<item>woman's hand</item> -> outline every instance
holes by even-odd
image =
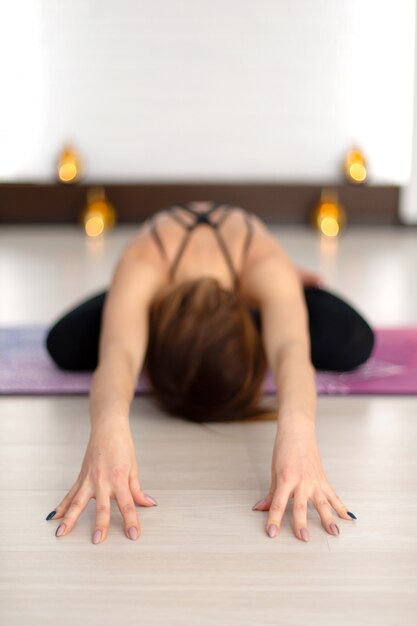
[[[100,543],[106,539],[110,523],[110,498],[115,498],[124,521],[126,536],[131,539],[136,539],[141,532],[135,505],[150,506],[158,504],[152,499],[148,500],[149,496],[142,491],[138,476],[138,470],[134,443],[129,431],[123,431],[112,426],[107,426],[99,430],[91,433],[79,476],[71,489],[55,509],[56,513],[53,519],[64,518],[56,531],[56,536],[66,535],[71,531],[80,515],[87,506],[91,498],[96,498],[96,518],[95,531],[93,535],[93,543]],[[49,514],[47,519],[52,519]]]
[[[289,425],[285,427],[278,428],[273,450],[271,487],[267,496],[254,505],[253,510],[270,510],[265,528],[270,537],[274,537],[279,531],[289,497],[294,497],[293,510],[293,531],[296,537],[306,541],[310,538],[307,526],[307,503],[310,498],[319,514],[324,529],[331,534],[338,535],[339,530],[332,512],[332,506],[340,518],[351,520],[346,507],[332,488],[325,475],[320,456],[313,426]]]

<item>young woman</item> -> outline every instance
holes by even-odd
[[[197,201],[161,211],[145,222],[126,247],[114,271],[110,289],[82,303],[55,323],[47,335],[47,348],[56,365],[67,370],[94,370],[90,395],[91,432],[82,467],[75,484],[47,519],[63,518],[55,535],[68,535],[91,498],[96,498],[96,527],[92,542],[99,543],[107,537],[110,520],[110,498],[115,497],[124,520],[126,536],[135,540],[141,532],[135,505],[149,506],[157,503],[143,492],[139,479],[135,449],[129,426],[129,410],[142,367],[158,404],[170,414],[197,421],[239,419],[264,413],[267,409],[259,405],[266,370],[270,367],[277,385],[277,425],[273,452],[269,493],[253,507],[269,513],[265,528],[270,538],[278,534],[289,497],[294,498],[293,529],[296,538],[308,541],[307,502],[311,498],[326,532],[339,534],[331,506],[342,519],[355,519],[332,488],[325,474],[315,436],[316,391],[314,369],[348,371],[365,362],[373,350],[374,334],[367,322],[349,304],[319,286],[319,276],[297,269],[261,219],[237,206]]]

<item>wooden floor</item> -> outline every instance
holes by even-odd
[[[288,505],[280,535],[272,540],[263,531],[267,513],[252,511],[251,506],[268,492],[275,421],[246,421],[196,425],[162,414],[146,396],[134,399],[130,421],[136,445],[141,483],[145,491],[157,499],[159,507],[137,507],[142,533],[137,541],[127,540],[116,501],[112,500],[111,528],[106,542],[97,546],[90,541],[95,522],[95,500],[91,500],[72,532],[64,538],[55,538],[56,522],[44,519],[67,492],[78,476],[89,433],[88,397],[4,397],[0,398],[0,622],[2,626],[97,625],[260,625],[415,626],[417,617],[417,397],[368,396],[319,398],[316,427],[324,468],[333,487],[358,520],[348,521],[335,516],[341,532],[337,538],[325,532],[315,507],[309,502],[309,543],[298,540],[292,532],[292,499]],[[78,300],[107,287],[114,261],[134,229],[122,226],[101,242],[86,241],[77,227],[2,227],[0,234],[0,325],[49,323]],[[336,245],[326,245],[308,228],[280,228],[275,234],[297,263],[323,273],[329,287],[353,303],[376,326],[417,324],[417,231],[385,228],[350,229]]]

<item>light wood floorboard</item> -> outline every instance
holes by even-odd
[[[279,536],[271,540],[264,531],[267,512],[252,511],[251,506],[268,492],[275,422],[255,420],[196,425],[162,414],[145,395],[134,399],[131,415],[132,433],[136,443],[140,478],[145,490],[158,500],[158,507],[136,507],[143,534],[135,543],[126,538],[116,500],[112,500],[111,524],[108,539],[97,547],[90,542],[95,520],[95,500],[91,500],[71,533],[63,539],[53,535],[59,522],[44,518],[69,490],[78,475],[89,433],[88,399],[84,396],[5,396],[0,398],[0,625],[5,626],[136,625],[313,626],[332,624],[339,626],[415,626],[417,620],[417,398],[413,396],[319,397],[316,424],[317,436],[326,474],[337,493],[358,519],[349,521],[335,517],[341,533],[337,538],[326,533],[311,501],[308,506],[309,543],[296,539],[292,529],[292,499],[288,504]],[[119,228],[99,247],[91,248],[76,228],[8,228],[0,231],[1,324],[47,323],[84,296],[104,288],[118,252],[134,229]],[[323,272],[332,287],[355,304],[377,325],[403,325],[417,323],[417,290],[414,269],[417,265],[417,237],[414,231],[390,229],[352,229],[330,252],[321,246],[316,234],[307,229],[282,228],[277,235],[300,264]]]

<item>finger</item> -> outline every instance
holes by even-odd
[[[132,494],[133,499],[136,504],[143,506],[153,506],[158,505],[157,501],[152,498],[141,489],[140,482],[136,474],[130,477],[129,484],[130,490]]]
[[[294,533],[298,538],[304,541],[309,541],[309,533],[307,525],[308,497],[301,489],[298,489],[294,495],[293,512],[294,528],[293,526]]]
[[[270,537],[274,537],[279,533],[281,525],[281,521],[285,511],[288,501],[290,492],[292,491],[292,486],[285,482],[281,482],[275,492],[273,496],[271,504],[269,508],[269,513],[265,529],[267,533]]]
[[[258,501],[253,505],[252,510],[269,510],[272,501],[273,495],[274,492],[270,492],[268,495]]]
[[[96,520],[95,529],[93,533],[92,540],[93,544],[101,543],[106,539],[109,531],[111,513],[110,500],[110,492],[99,483],[96,487]]]
[[[135,540],[138,538],[141,533],[141,528],[138,519],[135,504],[129,487],[127,483],[117,485],[115,489],[115,497],[121,514],[124,520],[126,536],[130,539]]]
[[[63,520],[56,530],[56,536],[59,537],[66,535],[71,531],[80,515],[87,506],[89,501],[93,495],[90,487],[85,483],[75,494],[64,516]]]
[[[331,505],[335,510],[337,512],[338,516],[344,519],[352,520],[348,513],[348,508],[344,504],[339,498],[336,493],[332,492],[328,492],[330,493],[326,493],[326,498],[327,497]]]
[[[60,518],[64,515],[68,508],[71,502],[73,497],[80,487],[80,482],[79,484],[78,479],[73,486],[63,499],[46,518],[47,520],[51,519],[55,520]],[[55,510],[55,515],[51,516],[51,515]]]
[[[270,506],[273,496],[274,490],[271,490],[268,495],[258,501],[253,505],[252,510],[269,510]],[[294,489],[292,489],[290,494],[289,497],[292,498],[294,497]]]
[[[323,528],[330,534],[337,536],[340,532],[335,519],[333,516],[329,502],[324,492],[320,491],[321,492],[315,492],[311,498],[312,501],[320,516]]]

